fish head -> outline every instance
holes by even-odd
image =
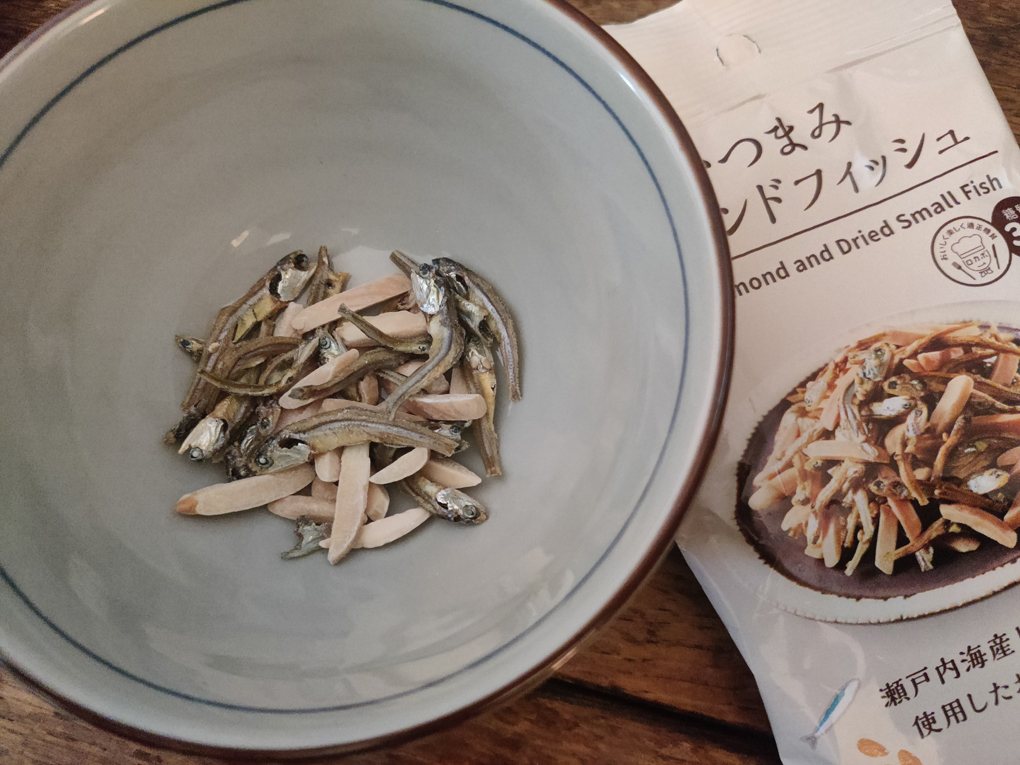
[[[256,410],[256,415],[255,426],[259,435],[263,437],[268,437],[275,428],[280,416],[282,409],[278,401],[270,400],[259,405]]]
[[[454,289],[459,296],[464,297],[468,296],[469,288],[463,274],[464,269],[460,264],[449,258],[442,257],[434,260],[433,265],[435,269]]]
[[[470,497],[456,489],[444,488],[436,494],[435,501],[445,512],[446,517],[451,521],[474,525],[481,524],[487,520],[487,513],[484,507]]]
[[[325,328],[320,327],[316,332],[317,344],[320,366],[335,358],[343,354],[346,350],[337,338]]]
[[[209,459],[222,444],[225,436],[226,426],[225,421],[217,417],[205,417],[191,430],[179,449],[179,454],[187,453],[190,459],[197,462]]]
[[[445,291],[442,282],[432,265],[423,263],[411,275],[412,288],[419,308],[426,314],[433,315],[439,313],[445,300]]]
[[[307,463],[311,457],[311,450],[307,443],[289,437],[276,437],[268,440],[258,451],[252,461],[252,468],[256,474],[263,474],[275,472]]]
[[[301,251],[296,251],[282,258],[275,267],[276,272],[270,281],[269,292],[282,301],[289,302],[297,298],[313,275],[314,269],[312,261]]]

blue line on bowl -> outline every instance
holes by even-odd
[[[360,703],[299,709],[287,708],[256,707],[206,699],[165,687],[134,674],[105,659],[69,635],[42,612],[20,588],[0,563],[0,577],[34,614],[59,636],[90,658],[114,672],[153,690],[184,700],[223,709],[253,713],[287,714],[309,714],[331,712],[380,703],[412,694],[441,683],[487,661],[491,657],[515,644],[548,618],[554,611],[549,611],[521,633],[499,648],[456,671],[410,690]],[[518,31],[490,17],[446,0],[416,0],[465,14],[507,33],[541,53],[565,71],[596,99],[618,125],[634,148],[649,174],[659,196],[668,220],[679,260],[684,296],[684,344],[680,379],[666,440],[672,436],[686,376],[689,335],[689,313],[686,271],[674,220],[660,184],[645,155],[630,132],[607,102],[572,68],[544,47]],[[123,53],[160,33],[187,21],[220,9],[254,0],[222,0],[221,1],[165,22],[119,47],[92,65],[65,87],[36,113],[0,156],[0,171],[31,130],[67,95],[90,76]],[[559,602],[564,602],[580,589],[615,546],[628,527],[661,466],[665,448],[656,460],[653,470],[634,507],[617,535],[593,566]]]

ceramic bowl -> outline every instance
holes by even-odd
[[[334,751],[395,740],[463,717],[536,680],[624,602],[667,547],[713,442],[730,363],[731,303],[724,234],[709,186],[692,144],[661,95],[621,49],[564,4],[538,0],[98,0],[73,8],[4,60],[0,72],[0,380],[0,487],[0,651],[18,670],[70,706],[123,732],[192,749],[295,754]],[[473,529],[435,521],[390,547],[354,553],[333,569],[324,559],[280,560],[294,539],[290,525],[261,510],[207,520],[173,513],[179,495],[222,479],[218,467],[193,465],[160,442],[175,420],[192,368],[173,344],[174,333],[205,335],[218,308],[234,300],[282,255],[322,244],[359,283],[391,272],[391,248],[425,259],[449,254],[496,283],[517,317],[523,348],[524,400],[498,412],[506,474],[477,488],[491,519]]]

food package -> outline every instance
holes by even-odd
[[[703,158],[721,206],[732,258],[736,308],[736,353],[728,407],[713,461],[678,535],[678,543],[756,676],[784,763],[994,765],[1016,762],[1020,736],[1013,722],[1020,709],[1020,507],[1020,264],[1020,152],[949,0],[685,0],[672,8],[608,31],[642,64],[675,107]]]

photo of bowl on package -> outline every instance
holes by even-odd
[[[1016,385],[1020,340],[1019,330],[978,318],[972,321],[895,327],[869,334],[838,350],[824,366],[796,385],[757,423],[737,472],[737,523],[746,538],[766,564],[799,585],[847,600],[848,609],[842,621],[853,621],[853,601],[902,599],[942,590],[997,570],[1000,575],[962,600],[951,592],[930,602],[924,612],[944,610],[990,594],[1020,578],[1016,531],[1020,521],[1020,386]],[[889,612],[889,620],[909,615]]]

